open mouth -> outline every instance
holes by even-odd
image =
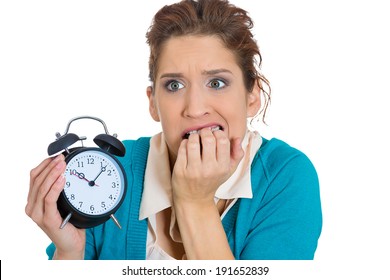
[[[199,133],[201,129],[197,130],[193,130],[188,132],[184,134],[183,139],[188,139],[191,134],[197,134]],[[223,129],[220,125],[216,125],[216,126],[211,127],[211,131],[214,132],[214,131],[223,130]]]

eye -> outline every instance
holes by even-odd
[[[209,82],[208,87],[215,89],[221,89],[226,87],[228,85],[225,82],[219,79],[214,79]]]
[[[165,86],[169,91],[174,92],[175,92],[183,88],[184,86],[183,84],[178,81],[174,80],[172,80],[168,81],[165,85]]]

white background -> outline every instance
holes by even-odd
[[[264,1],[234,0],[233,3],[249,11],[255,23],[255,32],[263,57],[263,72],[270,81],[272,89],[272,101],[267,120],[268,126],[259,124],[258,129],[266,138],[277,137],[305,152],[315,164],[320,178],[323,213],[323,230],[314,262],[308,264],[317,279],[345,276],[349,279],[356,276],[366,276],[373,279],[386,278],[390,247],[389,212],[389,126],[390,114],[388,109],[390,89],[389,82],[390,44],[388,39],[390,23],[386,1]],[[4,275],[30,276],[34,275],[49,276],[58,272],[46,263],[45,249],[50,241],[24,213],[29,183],[29,171],[46,157],[47,146],[55,139],[55,132],[63,133],[69,120],[80,115],[91,115],[103,118],[110,133],[117,132],[121,140],[152,135],[160,131],[159,124],[153,122],[149,115],[145,89],[148,84],[148,49],[144,37],[154,14],[161,6],[170,1],[118,1],[0,1],[0,92],[1,152],[0,169],[1,225],[0,258],[3,262]],[[294,266],[282,262],[279,272],[293,279],[304,276],[307,270]],[[76,133],[90,137],[103,132],[99,125],[85,122]],[[115,278],[120,272],[118,267],[112,270],[108,267],[105,272]],[[93,266],[87,273],[97,270],[99,266]],[[274,268],[279,268],[281,263],[273,263]],[[79,273],[84,267],[78,263]]]

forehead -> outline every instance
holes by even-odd
[[[227,49],[221,40],[215,36],[194,36],[189,36],[172,37],[165,43],[160,53],[158,77],[164,72],[185,72],[190,70],[205,71],[216,69],[228,69],[232,72],[240,71],[235,55],[231,50]]]

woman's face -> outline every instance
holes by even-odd
[[[234,54],[223,45],[219,38],[211,36],[182,36],[171,38],[165,43],[159,58],[159,63],[153,92],[149,86],[147,90],[150,106],[150,113],[154,120],[161,122],[163,132],[169,151],[171,164],[175,162],[178,149],[182,140],[187,137],[189,132],[194,132],[205,128],[222,129],[229,139],[243,138],[247,129],[247,118],[255,115],[260,107],[259,89],[255,87],[252,92],[248,92],[244,85],[243,74],[236,61]]]

